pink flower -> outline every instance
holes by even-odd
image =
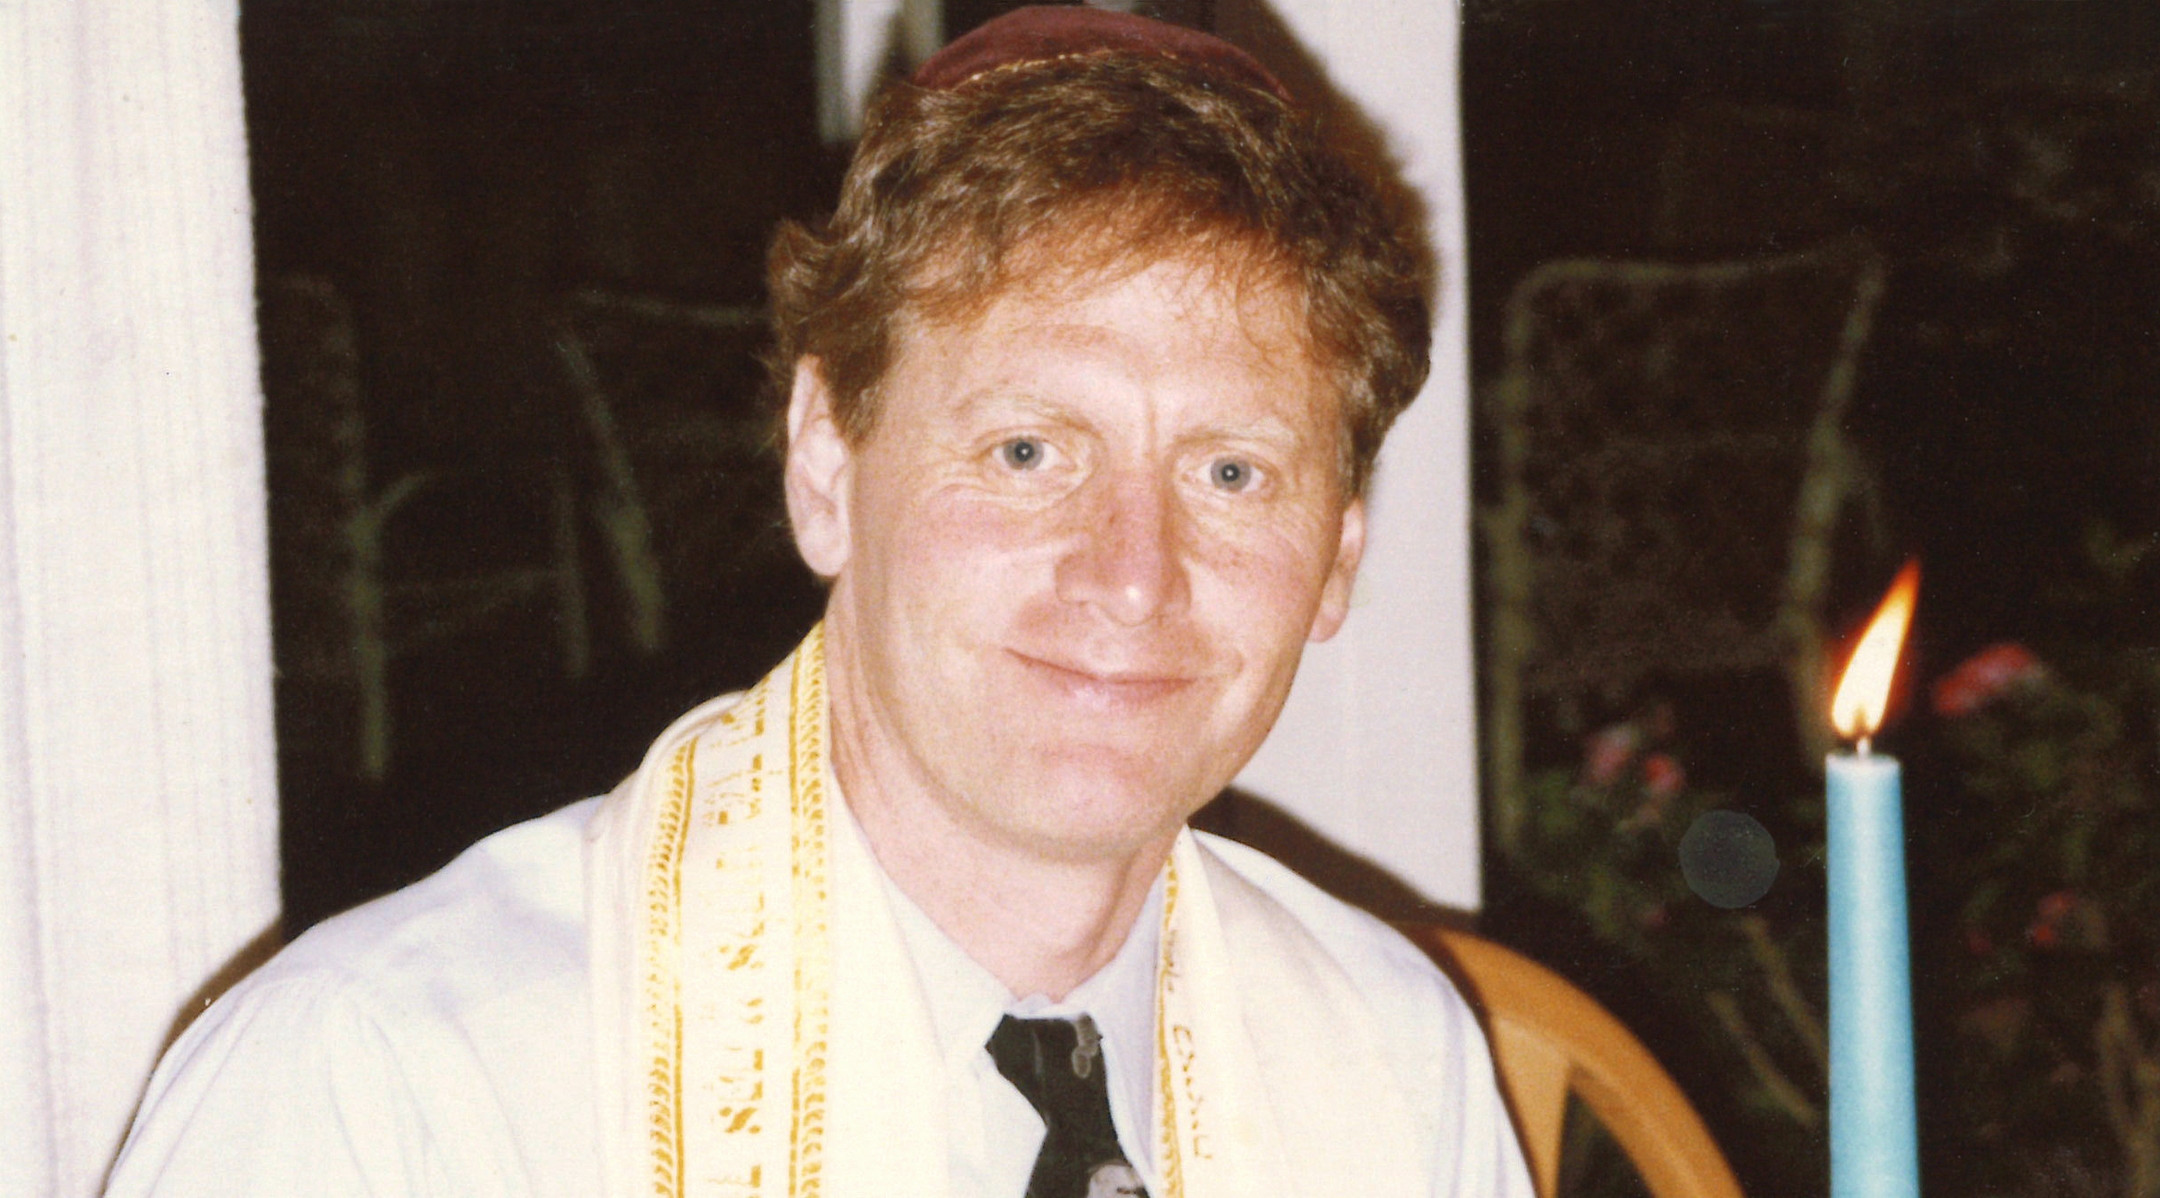
[[[2046,666],[2025,647],[2014,642],[2001,642],[1987,647],[1972,655],[1935,683],[1932,694],[1934,712],[1945,717],[1958,717],[1972,713],[2012,690],[2038,681],[2046,676]]]
[[[1641,767],[1646,793],[1654,801],[1662,802],[1678,794],[1685,785],[1686,777],[1683,767],[1670,755],[1662,752],[1656,752],[1644,757]]]
[[[1626,722],[1609,726],[1591,735],[1585,743],[1585,776],[1590,783],[1597,786],[1612,786],[1633,761],[1641,745],[1641,732],[1633,722]]]
[[[2066,920],[2076,914],[2083,900],[2073,891],[2065,889],[2050,893],[2038,901],[2035,918],[2026,929],[2027,939],[2033,946],[2044,950],[2055,948],[2061,943]]]

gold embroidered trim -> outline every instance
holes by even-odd
[[[1169,1012],[1171,995],[1178,983],[1174,918],[1179,892],[1178,872],[1174,855],[1166,870],[1158,965],[1156,1013],[1156,1054],[1159,1076],[1158,1113],[1159,1170],[1165,1191],[1163,1198],[1181,1198],[1184,1193],[1179,1128],[1180,1115],[1174,1069]]]
[[[644,875],[647,880],[642,995],[650,1054],[647,1082],[653,1100],[648,1108],[648,1137],[652,1154],[653,1192],[661,1198],[679,1198],[683,1183],[683,1116],[680,1099],[683,1068],[678,957],[681,947],[682,878],[681,863],[689,826],[688,811],[695,784],[695,740],[686,742],[668,762],[666,794],[657,817]]]
[[[640,864],[636,1023],[645,1069],[643,1192],[650,1198],[784,1198],[822,1198],[829,1192],[834,948],[829,700],[822,630],[812,630],[782,675],[776,669],[712,724],[690,728],[645,777],[647,834]],[[1209,1123],[1219,1121],[1210,1069],[1221,1062],[1196,1056],[1200,1012],[1191,958],[1213,952],[1211,940],[1183,935],[1184,904],[1207,899],[1207,888],[1188,849],[1182,870],[1175,852],[1167,866],[1156,987],[1155,1038],[1160,1198],[1226,1184]],[[789,1087],[785,1145],[778,1122],[782,1085]]]
[[[795,1046],[790,1153],[790,1195],[794,1198],[815,1198],[823,1193],[824,1135],[826,1127],[831,974],[830,934],[829,821],[825,789],[827,716],[822,628],[814,629],[801,647],[791,683],[790,774],[793,824],[791,841],[795,923]]]

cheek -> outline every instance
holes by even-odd
[[[1285,635],[1283,628],[1294,628],[1299,642],[1317,607],[1333,558],[1335,530],[1307,513],[1275,522],[1253,522],[1244,526],[1204,530],[1195,556],[1196,572],[1206,578],[1217,617],[1226,619],[1254,639],[1271,639]]]
[[[931,620],[979,619],[1037,596],[1043,589],[1059,539],[1049,512],[1020,512],[968,496],[918,494],[893,497],[882,509],[863,512],[870,526],[857,547],[874,553],[889,598]]]

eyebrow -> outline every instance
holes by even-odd
[[[957,396],[948,407],[948,412],[962,422],[986,412],[1001,415],[1009,412],[1015,415],[1030,416],[1068,425],[1084,423],[1073,418],[1073,405],[1061,402],[1032,389],[994,383]]]
[[[1235,423],[1214,423],[1191,431],[1178,439],[1180,444],[1203,443],[1213,441],[1233,443],[1257,443],[1289,450],[1293,450],[1319,439],[1307,435],[1294,423],[1271,414]]]

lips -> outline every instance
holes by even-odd
[[[1112,713],[1147,708],[1182,694],[1194,686],[1198,679],[1190,675],[1163,671],[1100,669],[1048,660],[1011,650],[1011,655],[1036,680],[1082,709]]]

